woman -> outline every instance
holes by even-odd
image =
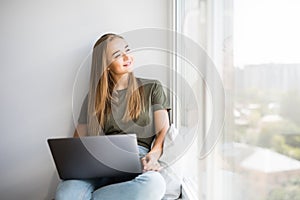
[[[86,136],[104,135],[134,133],[137,135],[138,145],[143,167],[143,173],[131,180],[124,181],[122,178],[104,178],[92,180],[69,180],[61,182],[57,189],[56,200],[65,199],[108,199],[113,200],[122,199],[135,200],[133,199],[152,200],[161,199],[164,195],[166,186],[163,178],[158,171],[161,169],[158,160],[162,153],[164,138],[169,126],[169,121],[166,109],[168,108],[166,97],[161,85],[158,81],[136,78],[133,74],[132,69],[134,60],[127,43],[121,36],[114,34],[105,34],[96,42],[93,49],[92,66],[90,80],[89,92],[82,106],[77,129],[74,134],[75,137]]]

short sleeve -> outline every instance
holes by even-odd
[[[161,110],[170,109],[169,103],[165,93],[161,84],[159,81],[155,81],[152,93],[152,100],[151,105],[153,109],[153,111]]]
[[[87,124],[87,118],[88,102],[88,95],[87,95],[84,100],[83,105],[82,103],[80,114],[78,119],[78,123],[81,124]]]

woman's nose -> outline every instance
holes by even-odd
[[[127,53],[123,53],[122,58],[123,56],[123,60],[128,60],[128,56]]]

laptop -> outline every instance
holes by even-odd
[[[59,177],[64,180],[71,179],[88,179],[104,177],[134,177],[143,172],[142,169],[138,151],[136,135],[134,134],[125,134],[123,135],[93,136],[74,138],[62,138],[48,139],[47,141],[50,148]]]

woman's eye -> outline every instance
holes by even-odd
[[[122,54],[117,54],[116,53],[115,58],[119,58],[121,55]]]
[[[129,49],[126,49],[126,52],[130,52],[131,49],[127,48]]]

